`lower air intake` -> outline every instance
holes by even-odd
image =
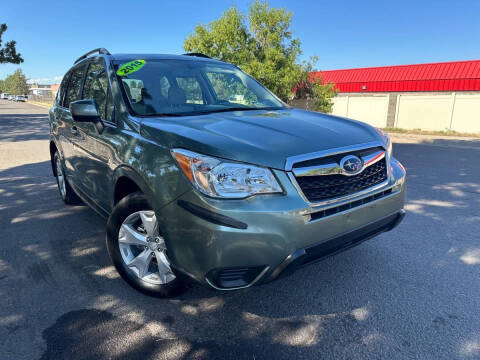
[[[247,286],[253,282],[256,278],[265,268],[265,266],[256,266],[254,267],[243,267],[223,268],[211,270],[207,275],[208,280],[216,287],[222,289],[227,289],[243,287]]]

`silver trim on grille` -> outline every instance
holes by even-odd
[[[339,163],[335,162],[334,163],[324,164],[316,166],[305,167],[299,168],[295,168],[292,170],[293,174],[297,177],[314,176],[320,176],[338,174],[342,174],[347,176],[351,176],[351,174],[345,173],[344,169],[342,169]],[[357,175],[364,171],[368,167],[383,159],[387,152],[383,150],[379,150],[371,154],[361,157],[363,165],[362,166],[362,170],[352,175]]]
[[[309,205],[311,209],[316,211],[320,207],[328,208],[351,201],[355,201],[363,197],[371,194],[380,190],[386,190],[388,186],[392,186],[391,181],[390,156],[385,144],[378,141],[337,148],[295,156],[287,158],[285,169],[290,180],[304,201]],[[297,168],[293,169],[294,164],[305,161],[345,153],[347,153],[376,147],[380,147],[384,149],[383,154],[380,158],[376,159],[374,153],[372,157],[366,156],[363,158],[364,164],[370,162],[368,165],[369,166],[384,158],[386,159],[387,171],[387,180],[381,183],[366,189],[354,193],[317,202],[312,202],[307,199],[297,181],[295,176],[305,176],[328,175],[335,173],[326,174],[304,175],[296,175],[297,171],[305,168]],[[312,167],[321,172],[322,167]]]
[[[357,144],[344,147],[334,148],[326,150],[320,151],[299,155],[288,157],[286,160],[285,171],[292,171],[293,165],[297,163],[305,161],[324,157],[338,154],[343,153],[356,151],[366,149],[368,148],[381,147],[388,151],[388,150],[382,142],[379,141]]]

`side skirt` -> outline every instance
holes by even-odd
[[[69,183],[70,185],[75,192],[83,202],[87,205],[93,210],[103,217],[103,218],[108,219],[110,213],[106,211],[106,210],[99,206],[89,197],[82,191],[77,187],[70,182]]]

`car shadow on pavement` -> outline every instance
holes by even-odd
[[[478,314],[469,328],[459,324],[477,308],[478,300],[470,298],[467,309],[452,306],[466,292],[479,293],[479,285],[472,282],[479,265],[466,264],[461,257],[467,249],[477,246],[474,241],[478,229],[479,197],[471,198],[480,186],[468,164],[470,158],[457,157],[460,170],[463,163],[465,175],[453,182],[450,173],[424,174],[418,169],[424,166],[436,166],[429,157],[422,157],[422,148],[409,145],[394,146],[409,173],[408,214],[404,223],[397,228],[346,252],[299,270],[290,276],[269,284],[233,292],[219,292],[191,284],[185,293],[175,299],[157,299],[140,294],[124,283],[111,265],[105,246],[105,220],[85,206],[66,206],[60,200],[48,161],[0,171],[1,180],[23,173],[29,175],[14,181],[0,180],[0,295],[5,301],[0,310],[0,334],[9,348],[26,341],[32,342],[43,359],[171,358],[180,359],[213,358],[223,359],[284,358],[457,358],[460,346],[454,333],[474,334]],[[429,345],[432,338],[443,339],[433,348]],[[435,248],[424,240],[435,237]]]
[[[49,127],[48,114],[43,113],[31,114],[23,114],[19,113],[5,114],[2,113],[0,118],[2,131],[0,134],[0,142],[15,142],[33,140],[41,140],[48,139]],[[3,111],[6,108],[2,108]]]

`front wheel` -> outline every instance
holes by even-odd
[[[167,255],[167,250],[165,242],[159,228],[156,216],[142,193],[137,192],[129,195],[122,199],[115,207],[108,220],[106,241],[109,254],[115,267],[124,280],[136,289],[149,295],[160,297],[170,297],[179,293],[182,288],[182,282],[175,274],[171,267]]]

